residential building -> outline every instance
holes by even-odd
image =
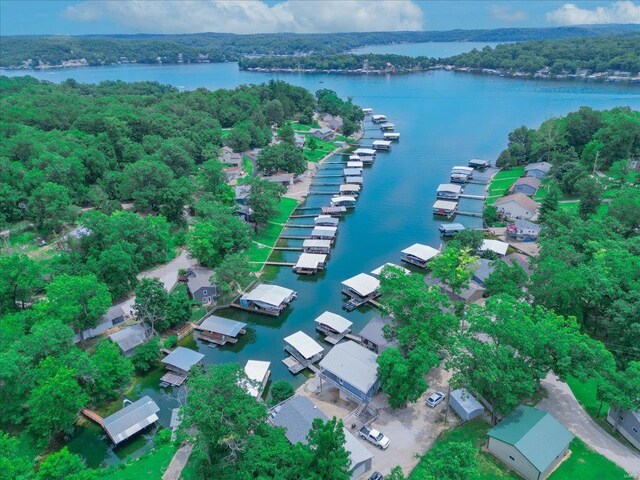
[[[220,150],[218,158],[221,163],[235,167],[242,167],[243,163],[242,155],[239,153],[235,153],[232,148],[227,146],[223,146]]]
[[[330,141],[334,136],[334,131],[327,127],[322,127],[320,128],[313,128],[309,130],[309,135],[321,140]]]
[[[480,251],[489,251],[493,252],[499,256],[504,256],[507,252],[509,247],[508,243],[497,240],[491,239],[484,239],[480,248]]]
[[[114,326],[123,322],[125,314],[121,306],[112,306],[102,317],[100,322],[93,328],[86,329],[82,332],[75,335],[73,340],[76,344],[82,339],[86,340],[97,337],[101,335]]]
[[[510,220],[523,219],[531,220],[536,215],[539,209],[539,204],[522,193],[516,193],[501,198],[495,201],[494,206],[497,209],[498,213]]]
[[[147,329],[143,324],[139,323],[125,328],[113,334],[109,335],[109,339],[120,347],[121,353],[126,357],[132,356],[136,347],[144,343],[147,338]]]
[[[240,205],[246,205],[249,195],[251,191],[251,185],[237,185],[234,187],[235,193],[235,198],[236,202]]]
[[[513,253],[505,256],[499,260],[506,262],[509,266],[516,264],[520,266],[530,277],[533,272],[530,266],[530,258],[523,254],[516,252]]]
[[[529,242],[537,240],[541,230],[541,226],[527,220],[521,219],[520,220],[516,220],[507,227],[506,234],[509,239],[517,241]]]
[[[526,176],[518,179],[512,186],[510,190],[511,193],[522,193],[528,196],[532,196],[536,194],[540,186],[541,182],[540,178],[533,176]]]
[[[536,163],[531,163],[525,166],[526,176],[531,177],[535,177],[540,179],[545,177],[551,169],[553,165],[547,162],[538,162]]]
[[[386,349],[397,345],[397,340],[387,340],[384,335],[384,327],[391,322],[391,317],[382,317],[376,316],[371,319],[358,334],[362,345],[371,350],[376,354],[380,354]]]
[[[615,425],[616,430],[630,442],[635,448],[640,450],[640,410],[635,411],[627,410],[616,410],[610,407],[607,416],[607,420],[612,426]]]
[[[486,287],[486,280],[496,268],[492,266],[492,260],[480,258],[476,263],[475,269],[472,275],[472,280],[482,287]]]
[[[187,286],[190,298],[202,304],[208,304],[213,303],[218,294],[217,289],[217,285],[213,284],[210,279],[213,274],[213,271],[208,269],[195,268],[188,270],[186,275],[187,279]]]
[[[294,144],[297,148],[302,149],[304,148],[306,141],[306,137],[303,135],[299,134],[295,134],[294,137]]]

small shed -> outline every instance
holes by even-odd
[[[361,273],[353,277],[342,282],[343,287],[342,292],[349,296],[356,296],[362,298],[370,298],[379,295],[378,290],[380,286],[380,281],[374,277],[363,273]]]
[[[340,315],[327,311],[326,311],[314,320],[316,330],[326,335],[325,341],[334,345],[351,332],[352,322],[348,320]]]
[[[199,364],[204,357],[204,355],[191,349],[179,346],[178,346],[168,355],[161,360],[167,369],[183,375],[187,375],[193,366]]]
[[[321,373],[320,378],[339,390],[342,396],[357,402],[368,402],[377,392],[379,388],[377,354],[351,340],[335,345],[320,362]]]
[[[379,278],[383,271],[385,267],[391,267],[399,270],[403,273],[407,275],[411,273],[411,271],[403,267],[393,263],[386,263],[382,265],[375,269],[370,272],[374,277]]]
[[[306,239],[303,243],[303,251],[306,253],[312,253],[329,254],[331,247],[331,240]]]
[[[339,218],[331,216],[332,215],[320,215],[314,218],[314,224],[317,226],[328,226],[335,227],[337,226],[339,222]]]
[[[508,243],[497,240],[489,239],[484,239],[480,248],[481,251],[491,251],[495,253],[500,256],[506,255],[509,245]]]
[[[240,301],[240,307],[248,310],[275,316],[278,316],[297,296],[295,291],[275,285],[262,284],[258,284],[253,290],[241,296]]]
[[[219,345],[223,345],[227,343],[237,343],[239,334],[245,334],[247,324],[233,320],[213,315],[205,319],[202,323],[196,326],[196,330],[199,332],[198,336],[200,340],[215,343]]]
[[[417,243],[401,251],[401,260],[411,264],[422,268],[426,267],[428,261],[440,254],[440,251],[432,247]]]
[[[464,421],[468,421],[478,417],[484,413],[484,406],[479,402],[469,393],[464,389],[456,389],[450,393],[449,405],[460,417]]]
[[[337,227],[333,226],[316,226],[311,233],[311,239],[326,240],[332,240],[336,238],[337,232]]]
[[[358,334],[362,345],[380,355],[384,350],[397,344],[397,340],[387,340],[384,336],[384,326],[391,322],[391,317],[381,317],[377,316],[372,318]]]
[[[325,268],[327,256],[326,254],[310,253],[305,253],[303,252],[296,263],[292,268],[293,271],[298,274],[313,274]]]
[[[102,426],[114,444],[121,443],[158,420],[157,412],[160,410],[157,404],[148,396],[144,396],[138,400],[126,406],[117,412],[107,417],[102,420]]]
[[[248,380],[244,385],[244,387],[250,395],[259,399],[268,381],[270,374],[270,362],[266,361],[248,360],[244,368],[244,370]]]
[[[126,357],[132,356],[136,347],[144,343],[147,338],[147,329],[143,324],[139,323],[125,328],[113,334],[109,335],[109,339],[120,347],[122,354]]]

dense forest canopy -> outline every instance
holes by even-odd
[[[124,61],[142,63],[168,63],[208,61],[215,62],[235,61],[244,56],[261,55],[290,55],[314,53],[325,54],[335,54],[366,45],[401,43],[466,41],[522,41],[536,39],[554,39],[611,35],[623,35],[638,31],[638,25],[594,25],[548,28],[512,28],[489,30],[463,30],[408,32],[372,32],[313,34],[295,34],[287,33],[243,35],[210,33],[175,35],[96,35],[74,36],[2,36],[2,49],[0,56],[0,67],[20,67],[29,59],[33,61],[30,66],[37,67],[40,61],[46,65],[59,65],[64,61],[84,58],[91,65],[104,65]]]

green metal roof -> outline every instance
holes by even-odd
[[[573,435],[565,428],[550,414],[528,406],[520,406],[499,424],[488,432],[489,436],[513,446],[519,450],[540,472],[544,472],[554,461],[559,454],[564,450],[573,439]]]

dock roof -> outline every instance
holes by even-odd
[[[361,186],[357,184],[341,184],[339,188],[340,193],[357,192],[361,191]]]
[[[117,412],[103,419],[103,426],[114,443],[118,444],[158,420],[156,413],[160,410],[157,404],[148,396],[145,396],[140,399],[128,405]]]
[[[360,168],[347,168],[343,169],[344,176],[360,176],[362,172],[362,169]]]
[[[291,346],[305,358],[309,359],[318,354],[324,351],[323,347],[302,331],[299,331],[286,337],[284,341]]]
[[[335,237],[337,233],[337,227],[331,226],[315,226],[312,231],[311,236],[318,236]]]
[[[303,247],[329,248],[331,247],[331,241],[329,240],[317,239],[306,239],[303,243]]]
[[[385,267],[393,267],[400,270],[401,271],[406,274],[410,274],[412,272],[411,271],[399,265],[392,263],[386,263],[371,271],[370,274],[379,277]]]
[[[553,464],[557,457],[568,445],[573,440],[573,435],[550,414],[532,407],[520,405],[516,410],[488,432],[487,435],[515,447],[521,454],[531,462],[538,471],[543,472]]]
[[[332,224],[327,226],[334,226],[338,224],[339,222],[339,218],[324,214],[318,216],[314,218],[314,223],[328,223]]]
[[[336,345],[325,355],[319,364],[322,370],[327,370],[364,393],[368,392],[378,379],[378,373],[377,354],[353,341],[347,341]]]
[[[297,268],[306,268],[315,269],[326,262],[327,254],[322,254],[302,253],[299,258],[295,266]]]
[[[436,201],[433,205],[433,209],[444,210],[455,210],[457,207],[457,202],[453,201],[440,200],[436,200]]]
[[[332,198],[330,203],[335,204],[343,202],[356,202],[356,198],[352,196],[346,195],[341,195],[333,197]]]
[[[346,183],[353,184],[363,184],[363,177],[361,176],[346,176],[345,179]]]
[[[315,323],[329,326],[330,327],[337,332],[342,333],[348,331],[352,326],[352,322],[348,320],[340,315],[327,311],[325,311],[318,317],[314,321]]]
[[[463,230],[465,229],[464,225],[463,225],[459,223],[443,223],[445,224],[440,224],[439,229],[442,231],[458,231]]]
[[[372,145],[377,146],[377,145],[382,146],[388,146],[392,145],[392,142],[388,140],[376,140],[372,142]],[[391,123],[390,125],[392,125]]]
[[[379,288],[380,284],[379,280],[365,273],[361,273],[342,282],[342,285],[354,291],[360,295],[360,296],[365,297],[373,293]]]
[[[505,255],[508,249],[509,245],[508,243],[497,240],[489,239],[484,239],[480,248],[481,251],[492,251],[499,255]]]
[[[446,183],[444,184],[440,184],[437,189],[437,192],[445,192],[460,193],[462,190],[462,186],[457,184]]]
[[[401,251],[401,253],[415,257],[423,261],[427,261],[433,258],[438,255],[440,251],[434,248],[427,245],[417,243]]]
[[[360,337],[381,347],[385,347],[389,345],[393,345],[397,342],[394,340],[389,341],[385,338],[383,332],[383,328],[391,321],[391,317],[382,317],[376,316],[371,319],[359,333]]]
[[[259,387],[256,387],[255,384],[262,385],[266,376],[268,375],[270,364],[271,362],[266,361],[248,360],[244,368],[245,373],[249,381],[244,385],[249,394],[256,398],[259,396],[260,392]]]
[[[456,166],[452,167],[451,173],[457,173],[468,174],[472,175],[474,171],[475,170],[471,167],[465,166]]]
[[[363,168],[364,165],[362,161],[358,160],[354,160],[352,161],[348,161],[347,164],[347,168]]]
[[[137,346],[143,344],[147,337],[147,332],[145,327],[142,323],[138,323],[123,329],[108,336],[113,342],[117,343],[122,351],[125,352],[129,351]]]
[[[190,370],[192,366],[198,364],[204,357],[204,355],[188,348],[179,346],[160,361],[165,364],[176,367],[181,370],[188,371]]]
[[[244,300],[256,302],[261,302],[270,305],[279,306],[291,296],[295,293],[294,291],[286,288],[275,285],[263,284],[259,284],[251,291],[244,294],[241,298]]]
[[[374,155],[376,154],[376,150],[367,148],[359,148],[354,151],[355,156],[356,155],[370,155],[368,156]]]
[[[202,323],[195,327],[197,330],[214,332],[223,335],[235,337],[239,334],[241,330],[245,328],[248,325],[245,323],[213,315],[211,315],[205,319]]]

